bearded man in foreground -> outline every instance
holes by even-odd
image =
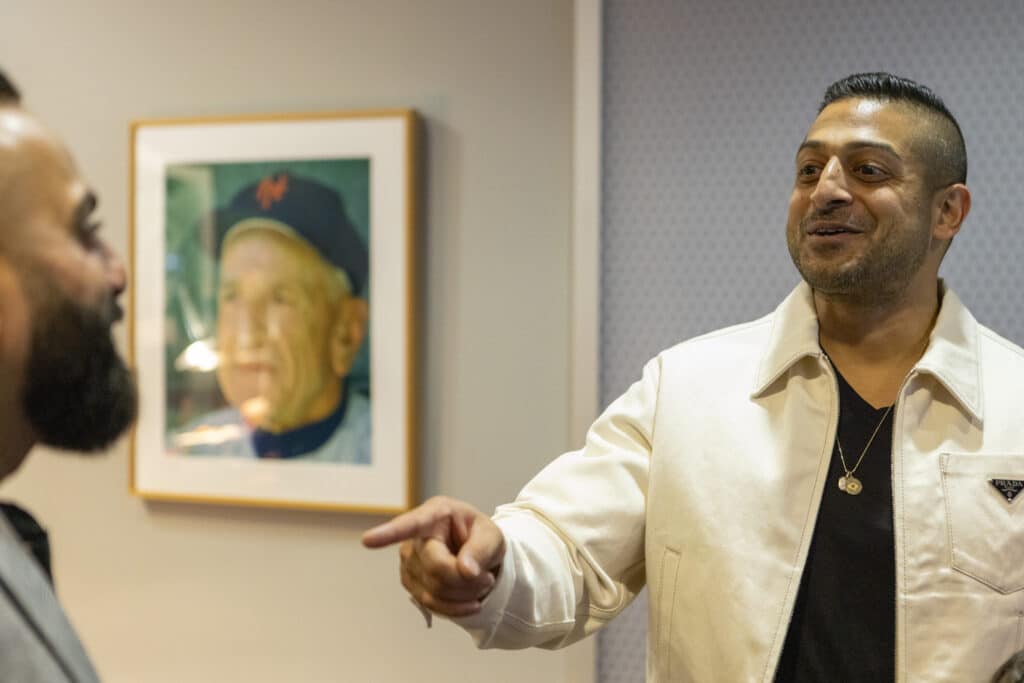
[[[135,380],[115,348],[110,329],[123,315],[117,299],[127,285],[124,266],[99,235],[99,226],[93,216],[98,200],[81,177],[64,145],[40,122],[21,106],[19,93],[0,72],[0,438],[0,479],[16,471],[36,443],[67,450],[100,453],[130,426],[136,415]],[[49,565],[49,548],[46,534],[28,513],[13,505],[1,504],[0,525],[0,680],[22,683],[90,683],[98,680],[90,661],[54,595]]]

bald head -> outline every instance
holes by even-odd
[[[91,192],[79,175],[71,156],[61,140],[34,116],[21,107],[0,105],[0,253],[9,253],[30,246],[30,242],[40,237],[39,229],[46,225],[69,225],[82,204],[86,202]]]

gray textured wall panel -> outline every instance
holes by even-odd
[[[943,274],[981,321],[1019,343],[1024,343],[1024,315],[1019,304],[1024,285],[1024,269],[1017,265],[1024,248],[1020,203],[1024,140],[1024,3],[1013,0],[964,3],[917,0],[895,3],[872,0],[855,3],[795,1],[767,3],[606,0],[604,11],[604,135],[601,394],[607,404],[639,376],[643,363],[662,349],[696,334],[759,316],[771,310],[799,279],[785,249],[784,227],[796,148],[812,119],[823,89],[833,80],[857,71],[889,70],[923,82],[937,91],[961,122],[967,142],[974,207],[943,268]],[[646,594],[601,635],[599,669],[602,683],[643,681]]]

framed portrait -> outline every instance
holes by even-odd
[[[415,495],[413,266],[415,114],[409,109],[232,118],[137,121],[132,126],[131,353],[140,388],[140,409],[131,452],[131,489],[145,499],[393,513],[412,507]]]

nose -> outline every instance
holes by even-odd
[[[240,307],[238,316],[234,319],[236,344],[239,348],[246,349],[257,348],[261,346],[265,332],[266,323],[263,306],[259,303],[251,302]]]
[[[846,174],[838,158],[833,156],[826,164],[810,197],[817,210],[831,208],[849,203],[852,199],[848,189]]]
[[[127,282],[127,276],[123,260],[118,254],[111,250],[109,246],[105,245],[104,250],[108,283],[116,296],[121,295],[126,288]]]

